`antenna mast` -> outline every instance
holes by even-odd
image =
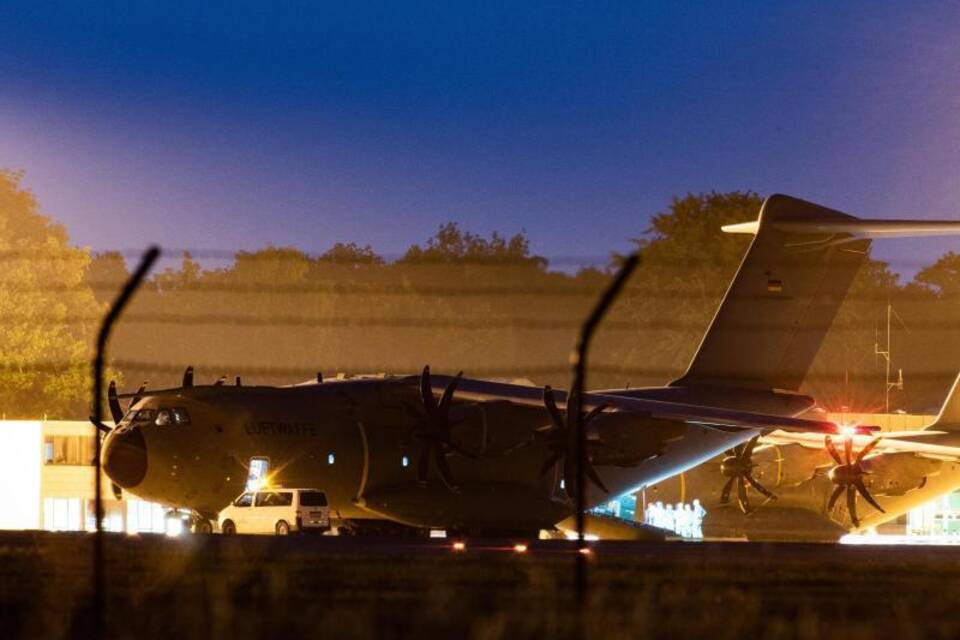
[[[903,380],[902,369],[898,369],[897,380],[891,383],[891,323],[893,311],[892,306],[888,300],[886,311],[886,345],[884,350],[880,349],[878,339],[875,338],[875,355],[883,358],[885,365],[885,413],[890,414],[890,393],[892,389],[903,390]]]

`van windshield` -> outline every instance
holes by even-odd
[[[318,507],[327,506],[327,500],[324,492],[316,491],[303,491],[300,495],[300,502],[301,506],[314,507]]]

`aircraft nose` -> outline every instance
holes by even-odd
[[[108,476],[117,484],[126,489],[132,489],[141,483],[146,475],[147,465],[147,456],[145,440],[139,428],[131,428],[120,432],[113,433],[107,440],[104,452],[103,467]]]

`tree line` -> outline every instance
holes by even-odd
[[[338,243],[319,255],[284,246],[237,252],[228,266],[213,267],[185,253],[178,266],[154,273],[130,306],[109,348],[113,374],[129,389],[148,379],[151,387],[176,386],[186,365],[195,365],[200,382],[242,376],[244,384],[285,384],[322,374],[415,373],[426,363],[436,371],[531,381],[563,387],[568,383],[568,356],[578,326],[621,258],[615,254],[604,267],[556,265],[532,252],[526,234],[480,236],[448,222],[422,244],[414,244],[399,258],[388,260],[364,244]],[[0,281],[0,314],[6,319],[0,342],[0,410],[11,416],[81,417],[88,412],[89,364],[97,321],[132,267],[117,252],[96,254],[70,246],[64,229],[40,213],[35,197],[21,185],[22,174],[0,172],[0,251],[7,273]],[[592,388],[660,385],[683,374],[749,243],[749,237],[718,233],[721,225],[755,219],[763,198],[750,192],[691,194],[673,199],[633,241],[643,262],[598,334],[588,381]],[[904,368],[904,390],[892,393],[893,407],[922,412],[938,404],[960,366],[960,344],[952,340],[951,329],[960,312],[960,256],[948,252],[904,284],[887,264],[870,259],[859,273],[803,388],[831,409],[876,410],[883,407],[884,369],[875,352],[878,329],[884,329],[888,302],[897,313],[892,345],[894,370]]]

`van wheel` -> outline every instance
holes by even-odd
[[[202,534],[208,534],[212,533],[213,528],[212,524],[209,520],[205,519],[201,519],[195,523],[195,533]]]
[[[276,535],[290,535],[290,526],[285,520],[281,520],[277,522],[275,529]]]
[[[225,520],[221,527],[221,531],[223,535],[236,535],[236,527],[234,523],[230,520]]]

